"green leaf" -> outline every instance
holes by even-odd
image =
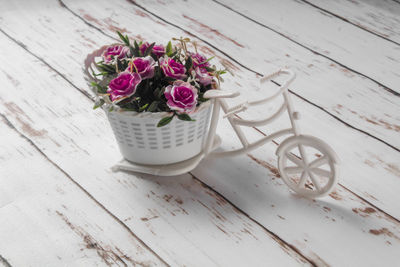
[[[168,57],[172,56],[173,52],[172,48],[172,44],[171,41],[169,41],[166,48],[166,53]]]
[[[199,65],[204,64],[208,62],[214,58],[216,57],[214,56],[211,57],[204,61],[200,63],[201,64]]]
[[[184,113],[182,114],[177,114],[178,118],[179,119],[185,121],[195,121],[195,120],[191,118],[188,114]]]
[[[121,60],[117,59],[117,65],[119,72],[124,71],[125,70],[127,66],[125,66]]]
[[[100,71],[105,72],[108,74],[112,74],[116,73],[115,67],[111,65],[101,64],[97,64],[97,68],[98,67]]]
[[[133,56],[138,57],[140,56],[140,45],[138,44],[136,40],[134,40],[134,51]]]
[[[141,112],[145,110],[149,105],[147,102],[146,104],[139,108],[139,112]]]
[[[179,60],[180,50],[176,50],[171,54],[170,58],[174,59],[175,60]]]
[[[147,49],[145,51],[144,56],[143,54],[144,57],[150,55],[155,44],[156,43],[152,43],[152,45],[151,43],[149,47],[147,47]]]
[[[117,33],[119,37],[123,42],[126,46],[130,46],[130,44],[129,39],[127,35],[123,36],[118,30]]]
[[[209,100],[210,99],[207,99],[203,97],[204,95],[203,91],[202,93],[201,91],[198,96],[198,102],[205,102]]]
[[[136,56],[135,53],[135,51],[134,46],[133,48],[130,44],[129,48],[131,57],[132,56]]]
[[[105,103],[103,99],[99,99],[101,100],[97,103],[95,103],[95,106],[94,104],[93,109],[96,109],[100,107]]]
[[[157,125],[157,127],[162,127],[170,123],[172,120],[175,114],[169,117],[165,117],[160,120]]]
[[[92,83],[91,81],[91,84],[96,90],[98,94],[105,94],[107,90],[107,89],[103,87],[97,83],[93,81]]]
[[[155,112],[157,109],[158,105],[160,101],[153,101],[150,105],[148,109],[149,112]]]
[[[118,31],[116,31],[120,39],[124,42],[125,40],[124,36]]]
[[[213,72],[216,70],[213,68],[209,67],[205,67],[208,72]]]
[[[165,89],[165,87],[164,87],[162,88],[161,88],[160,92],[158,94],[158,98],[160,98],[164,95]]]
[[[192,58],[189,56],[186,61],[185,64],[185,66],[186,70],[189,70],[192,66],[193,65]]]
[[[157,87],[153,92],[153,96],[158,99],[158,96],[160,92],[161,88]]]

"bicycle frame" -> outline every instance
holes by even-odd
[[[295,78],[295,73],[290,70],[285,69],[281,69],[276,72],[261,79],[261,84],[283,74],[288,74],[289,78],[281,85],[277,93],[264,99],[249,102],[247,101],[231,108],[228,108],[228,105],[225,99],[216,97],[212,99],[214,105],[209,132],[206,141],[204,148],[204,152],[207,157],[218,157],[233,156],[245,153],[261,146],[267,142],[284,135],[292,134],[297,136],[301,133],[296,122],[299,118],[299,114],[293,110],[293,105],[290,97],[288,93],[288,87]],[[227,118],[229,122],[239,139],[242,145],[242,148],[227,151],[217,152],[212,152],[211,150],[214,138],[216,134],[216,129],[218,124],[220,109],[225,113],[224,118]],[[283,114],[285,110],[287,110],[291,124],[291,128],[281,130],[264,137],[257,141],[249,143],[242,130],[239,126],[255,127],[269,124]],[[263,104],[271,101],[283,94],[284,101],[282,105],[275,113],[268,117],[260,120],[246,120],[236,117],[236,113],[247,110],[248,107]]]

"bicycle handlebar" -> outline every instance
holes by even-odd
[[[296,75],[292,70],[286,69],[279,69],[279,70],[275,72],[268,75],[263,75],[265,76],[260,79],[260,83],[264,83],[268,81],[281,75],[282,74],[289,74],[290,76],[290,77],[286,82],[290,83],[289,84],[295,79]]]
[[[288,74],[289,78],[281,85],[279,90],[273,95],[269,97],[259,100],[251,101],[247,101],[233,107],[228,110],[226,115],[224,117],[230,116],[239,112],[241,112],[247,110],[249,106],[262,104],[270,101],[274,99],[283,93],[293,81],[296,77],[296,75],[292,70],[286,69],[279,69],[279,70],[271,74],[267,75],[260,79],[260,83],[262,84],[266,82],[283,74]]]
[[[251,105],[256,105],[264,103],[272,100],[281,94],[286,90],[296,77],[296,75],[292,70],[286,69],[279,69],[279,70],[275,72],[260,79],[260,84],[262,84],[275,78],[283,74],[288,74],[289,78],[285,81],[283,83],[280,87],[279,91],[277,92],[273,95],[269,97],[263,99],[250,102],[248,103]]]

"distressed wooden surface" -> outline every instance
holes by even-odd
[[[256,21],[250,20],[215,2],[200,5],[193,1],[176,3],[168,1],[147,2],[113,1],[1,1],[0,6],[0,60],[7,63],[0,65],[0,240],[0,266],[49,266],[144,265],[200,266],[331,265],[392,265],[399,260],[400,238],[400,204],[399,128],[399,98],[394,92],[381,87],[370,74],[374,69],[381,85],[393,80],[393,73],[385,73],[387,59],[374,55],[382,64],[369,68],[357,61],[357,55],[344,58],[342,49],[350,40],[335,40],[337,48],[318,38],[301,39],[307,44],[331,52],[337,62],[306,50],[303,45],[270,33],[256,22],[260,19],[254,4],[243,7],[239,2],[223,3]],[[300,198],[291,193],[278,177],[274,153],[276,146],[273,142],[245,156],[203,162],[191,174],[167,178],[128,173],[111,173],[109,167],[121,157],[103,112],[91,110],[92,101],[81,70],[83,60],[87,54],[100,45],[112,42],[117,29],[135,37],[163,42],[173,36],[189,35],[198,40],[201,51],[208,55],[214,55],[236,75],[226,78],[225,88],[240,88],[249,99],[269,92],[258,89],[256,74],[282,64],[292,66],[298,73],[298,79],[291,89],[296,108],[304,115],[300,123],[305,132],[323,138],[335,148],[342,160],[341,184],[328,197],[314,201]],[[365,38],[365,30],[356,27],[350,31],[363,40],[385,44],[381,49],[382,55],[400,47],[377,35]],[[252,139],[281,128],[288,123],[283,119],[270,127],[245,131]],[[228,125],[222,122],[218,130],[226,148],[236,145]],[[326,22],[326,32],[333,28],[354,26],[332,15]],[[275,19],[271,26],[275,32],[288,33],[287,23]],[[303,13],[318,17],[321,10],[301,2]],[[343,16],[364,17],[367,7],[359,11],[347,9]],[[338,15],[340,8],[324,3],[324,8]],[[266,108],[252,110],[242,116],[258,116]],[[268,14],[282,12],[270,2]],[[256,50],[264,55],[257,59]]]
[[[184,29],[205,40],[229,55],[233,61],[238,63],[256,73],[265,73],[280,66],[290,66],[299,74],[296,83],[291,88],[293,92],[309,101],[337,119],[341,120],[400,149],[400,139],[395,137],[400,133],[400,121],[397,102],[400,90],[398,81],[389,89],[371,75],[359,72],[360,66],[364,67],[369,66],[375,74],[380,71],[391,73],[399,79],[400,59],[400,47],[390,44],[394,48],[386,52],[384,41],[382,48],[380,38],[364,32],[351,25],[350,32],[342,33],[342,21],[338,19],[333,22],[319,12],[291,0],[272,2],[264,6],[264,2],[256,1],[250,5],[242,1],[232,1],[232,9],[237,6],[244,6],[252,11],[253,21],[213,1],[208,1],[207,5],[195,0],[182,3],[170,1],[164,6],[155,1],[137,1],[140,5]],[[385,56],[375,55],[377,53],[387,53],[389,57],[393,57],[397,64]],[[315,27],[314,21],[320,21],[324,27]],[[193,7],[197,12],[189,12]],[[380,60],[371,60],[377,56]],[[321,52],[321,47],[328,50]],[[349,63],[342,60],[342,56],[346,59]],[[369,44],[376,41],[380,44]],[[359,31],[363,36],[357,36]],[[206,12],[210,16],[203,16]]]
[[[271,28],[302,46],[324,57],[340,63],[342,65],[350,70],[370,79],[381,85],[399,93],[400,91],[399,85],[400,75],[397,70],[400,68],[400,51],[397,44],[388,41],[337,18],[329,13],[316,8],[311,8],[307,1],[286,0],[277,2],[271,2],[267,5],[262,1],[253,1],[251,5],[240,2],[224,0],[233,10],[241,10],[245,9],[251,18],[267,27]],[[346,9],[345,5],[341,8]]]
[[[387,40],[391,41],[397,44],[400,44],[400,29],[398,25],[400,24],[400,6],[398,1],[388,0],[383,0],[379,1],[369,0],[358,1],[352,0],[334,0],[336,1],[321,0],[317,1],[313,0],[303,1],[312,5],[330,14],[346,21],[371,33],[376,34]]]
[[[373,141],[370,137],[351,130],[345,125],[335,122],[335,119],[318,110],[304,101],[300,98],[295,98],[296,104],[296,108],[302,112],[304,119],[309,122],[302,125],[306,132],[319,136],[333,145],[343,160],[345,173],[353,174],[343,181],[347,187],[351,186],[354,191],[358,191],[360,196],[366,195],[369,201],[373,202],[380,207],[392,212],[398,216],[400,208],[397,204],[393,204],[393,198],[397,199],[397,191],[382,190],[383,185],[375,177],[384,177],[387,183],[393,184],[393,188],[397,188],[399,182],[396,164],[396,159],[398,152],[389,146]],[[252,98],[257,98],[261,92],[270,93],[267,89],[262,91],[258,88],[258,79],[250,72],[232,63],[228,59],[223,57],[217,53],[217,57],[221,58],[222,62],[230,65],[235,75],[234,79],[230,79],[223,85],[227,88],[247,88],[246,95]],[[115,14],[115,7],[126,12],[121,11],[121,16],[113,18],[114,22],[113,26],[122,24],[131,25],[133,28],[137,22],[132,22],[127,14],[132,13],[138,13],[143,17],[138,8],[124,1],[116,1],[108,5],[104,0],[104,5]],[[101,16],[100,10],[94,5],[88,8],[96,11],[87,22],[95,23],[111,34],[113,31],[102,25],[102,21],[108,21],[108,19]],[[161,27],[154,25],[152,29],[155,31],[154,37],[145,32],[147,39],[153,39],[160,35],[172,35],[167,29],[173,32],[175,28],[167,25]],[[88,18],[86,11],[79,2],[63,2],[68,4],[66,7],[73,11],[81,12],[83,18]],[[277,122],[269,128],[276,129],[281,129],[287,126],[286,120],[282,119]],[[371,166],[371,162],[376,162],[377,158],[386,163],[379,167]],[[260,110],[249,110],[248,113],[254,116],[259,116]],[[144,19],[139,21],[139,25],[144,25],[149,20],[145,16]],[[368,182],[358,180],[358,178],[361,174]],[[239,97],[235,102],[240,102],[245,99]],[[352,143],[354,147],[349,147],[347,143]],[[267,128],[266,133],[273,131]],[[204,49],[202,45],[200,49],[207,51],[209,50]],[[312,127],[319,124],[320,128]],[[370,193],[374,198],[368,197]],[[394,169],[387,166],[394,166]],[[382,206],[383,201],[386,207]],[[266,107],[261,107],[262,111]],[[370,160],[375,157],[375,161]]]

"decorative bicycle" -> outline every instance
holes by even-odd
[[[291,135],[280,144],[275,152],[278,157],[278,169],[283,180],[292,190],[303,196],[315,198],[323,196],[329,193],[337,182],[339,161],[337,155],[330,146],[323,141],[315,137],[301,134],[297,122],[300,113],[294,111],[288,88],[295,78],[295,73],[287,69],[281,69],[276,72],[262,78],[261,84],[283,74],[289,75],[288,79],[282,84],[277,92],[271,96],[264,99],[253,101],[247,101],[230,108],[224,98],[233,98],[238,96],[239,92],[230,92],[222,90],[209,90],[203,96],[210,99],[213,103],[213,109],[209,131],[201,153],[194,157],[181,162],[163,165],[144,165],[122,160],[113,167],[113,171],[124,170],[166,176],[179,175],[190,171],[196,167],[203,158],[232,156],[242,154],[257,148],[274,139],[286,135]],[[287,110],[291,124],[291,128],[281,130],[262,138],[249,144],[240,126],[254,127],[269,124],[285,112]],[[216,134],[216,130],[219,119],[220,108],[225,113],[223,117],[227,119],[241,142],[242,148],[226,151],[213,151],[221,144],[221,140]],[[284,99],[282,106],[271,116],[260,120],[244,120],[235,115],[240,112],[246,111],[250,106],[260,105],[271,101],[282,95]]]

